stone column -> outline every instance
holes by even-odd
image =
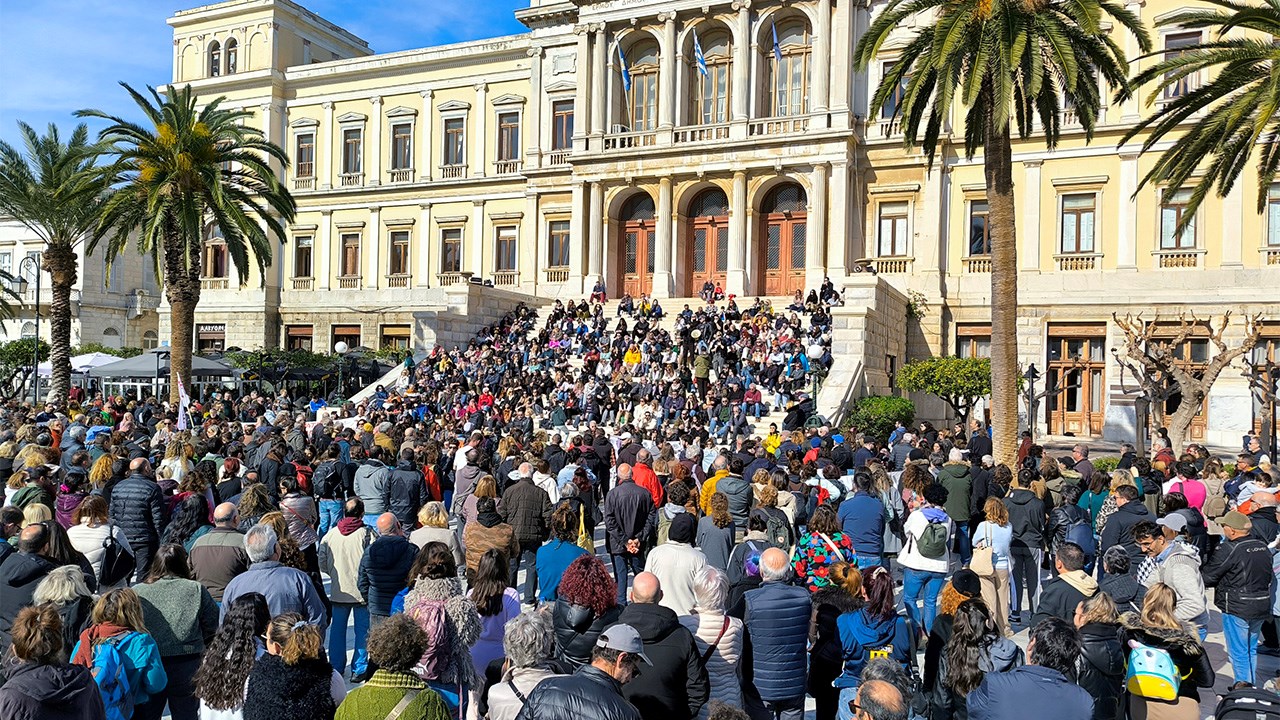
[[[1024,174],[1024,209],[1025,228],[1023,233],[1024,243],[1020,251],[1022,255],[1022,270],[1039,272],[1041,260],[1041,180],[1042,160],[1023,160]]]
[[[592,55],[590,77],[591,98],[590,125],[592,136],[598,138],[603,136],[607,130],[608,116],[606,105],[607,93],[606,84],[610,76],[606,67],[612,62],[612,58],[606,58],[607,45],[605,27],[603,23],[593,24]]]
[[[586,235],[590,227],[590,220],[584,211],[586,199],[587,187],[587,182],[574,182],[571,191],[570,237],[569,270],[569,277],[565,287],[581,287],[584,267],[584,258],[583,247]],[[546,279],[540,277],[540,282]]]
[[[820,286],[825,272],[823,257],[825,239],[827,235],[828,167],[826,163],[817,163],[811,172],[811,187],[809,191],[809,203],[807,219],[806,258],[806,286],[811,288]]]
[[[432,153],[434,134],[434,113],[433,100],[434,92],[430,88],[419,92],[422,98],[423,128],[420,140],[421,156],[418,161],[420,170],[419,175],[421,181],[430,181],[432,177],[433,160]]]
[[[475,136],[473,140],[473,156],[471,160],[471,177],[483,177],[485,173],[486,161],[485,150],[487,139],[487,122],[489,111],[487,100],[488,82],[482,81],[475,84],[476,100],[474,113],[475,121]]]
[[[732,120],[737,123],[743,123],[749,119],[748,102],[751,78],[749,49],[752,45],[750,37],[750,0],[735,0],[732,6],[736,13],[736,35],[733,46],[733,71],[731,91],[732,99]]]
[[[671,129],[674,125],[676,55],[677,53],[676,43],[675,12],[669,12],[657,16],[664,23],[663,42],[660,59],[658,129]]]
[[[533,293],[535,289],[534,281],[539,270],[539,257],[546,257],[539,249],[539,240],[542,235],[540,228],[539,199],[536,192],[529,188],[526,192],[526,207],[519,228],[517,267],[519,271],[519,287],[522,292]]]
[[[1139,174],[1138,161],[1140,153],[1132,151],[1122,151],[1120,155],[1121,163],[1119,190],[1120,194],[1119,201],[1120,208],[1117,241],[1117,268],[1124,270],[1137,270],[1136,250],[1137,204],[1134,195],[1138,188]]]
[[[745,264],[747,248],[747,179],[746,172],[740,170],[734,173],[732,191],[730,196],[729,233],[729,252],[727,261],[726,292],[742,296],[747,294]]]
[[[429,287],[431,275],[431,248],[433,244],[433,236],[431,222],[432,207],[431,203],[422,203],[420,207],[419,228],[416,234],[418,242],[417,253],[418,269],[416,287]]]
[[[367,271],[363,273],[363,287],[367,290],[373,290],[379,288],[379,281],[382,275],[383,256],[381,244],[382,232],[380,217],[380,207],[375,205],[370,208],[368,243],[370,251],[368,258]]]
[[[588,232],[588,255],[589,259],[584,287],[589,290],[604,275],[603,262],[605,247],[604,229],[606,225],[606,220],[604,208],[604,194],[603,185],[599,182],[591,183],[589,209],[587,214]]]
[[[332,210],[322,210],[318,235],[314,242],[313,251],[315,263],[314,272],[317,283],[317,290],[326,291],[330,289],[332,249],[331,245],[332,233]]]
[[[591,52],[589,26],[585,24],[578,24],[573,29],[576,36],[575,71],[575,84],[573,149],[575,153],[585,151],[588,130],[592,121],[588,104],[591,100],[588,95],[590,76]]]
[[[381,184],[383,119],[382,113],[383,103],[382,97],[376,96],[370,99],[372,107],[370,119],[372,130],[368,151],[370,160],[370,173],[365,179],[365,184],[375,186]]]
[[[655,266],[652,281],[654,297],[666,298],[671,296],[672,287],[673,227],[673,190],[671,177],[660,177],[659,197],[655,222],[656,228]]]
[[[1134,93],[1132,97],[1121,104],[1123,123],[1135,123],[1140,120],[1145,93]],[[1142,55],[1143,51],[1139,48],[1137,40],[1132,34],[1126,34],[1125,43],[1125,57],[1130,59],[1131,72],[1135,74],[1144,69],[1144,65],[1156,61],[1151,59],[1145,63],[1136,59]],[[1124,5],[1126,10],[1130,12],[1140,21],[1144,20],[1142,11],[1145,4],[1144,0],[1127,0]],[[1158,35],[1155,41],[1159,41]]]
[[[831,62],[831,0],[818,0],[817,19],[814,35],[812,72],[812,99],[810,112],[821,114],[827,112],[829,105],[829,86],[832,73]],[[820,118],[816,120],[822,128],[827,126],[826,118]]]
[[[835,68],[851,68],[854,49],[855,32],[853,26],[854,18],[858,9],[855,2],[841,2],[834,9],[833,29],[831,35],[831,81],[828,96],[828,104],[832,114],[832,127],[841,128],[848,128],[851,120],[850,106],[851,88],[854,76],[859,73],[850,71],[840,72]]]
[[[1240,231],[1244,220],[1242,194],[1242,183],[1237,181],[1222,202],[1221,266],[1225,268],[1241,268],[1242,246],[1243,236]]]
[[[524,164],[525,168],[540,167],[541,163],[543,99],[542,80],[542,60],[543,48],[534,46],[528,49],[527,54],[530,58],[531,87],[530,91],[529,106],[526,116],[525,142],[526,146]]]
[[[324,117],[317,140],[319,140],[321,165],[316,172],[320,179],[319,189],[324,190],[332,189],[331,181],[335,173],[335,166],[333,161],[334,137],[333,129],[334,121],[334,108],[332,102],[326,101],[321,104],[324,111]]]
[[[464,270],[470,271],[477,277],[483,277],[485,273],[484,266],[485,245],[488,241],[484,220],[485,200],[474,200],[472,216],[470,227],[470,236],[467,240],[470,253],[470,260],[469,267],[464,265]]]
[[[851,212],[856,206],[849,194],[849,167],[847,162],[834,162],[831,168],[830,196],[832,208],[827,236],[826,261],[826,273],[838,284],[846,276],[847,266],[848,248],[850,237],[850,220]]]

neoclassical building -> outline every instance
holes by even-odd
[[[782,296],[816,286],[825,275],[842,284],[862,264],[898,296],[918,291],[929,305],[922,320],[883,316],[878,327],[901,327],[901,345],[857,344],[864,391],[887,391],[895,368],[913,358],[942,353],[983,355],[990,347],[990,263],[982,166],[949,137],[932,169],[893,132],[893,105],[871,108],[868,99],[913,29],[906,26],[865,73],[852,68],[854,45],[884,0],[536,0],[516,13],[528,33],[378,55],[361,39],[288,0],[232,0],[175,13],[173,81],[253,112],[269,138],[287,148],[292,162],[279,169],[298,198],[300,212],[265,277],[237,278],[215,236],[205,250],[205,291],[197,315],[197,341],[202,347],[281,345],[325,349],[337,341],[370,346],[430,342],[432,319],[449,313],[442,294],[462,282],[491,283],[497,290],[546,297],[580,297],[602,278],[611,292],[689,297],[709,278],[741,296]],[[1254,312],[1280,319],[1280,186],[1264,213],[1255,212],[1255,179],[1246,176],[1225,199],[1210,198],[1190,231],[1173,234],[1187,194],[1137,185],[1154,160],[1119,139],[1151,107],[1134,100],[1106,107],[1090,144],[1068,110],[1063,141],[1052,153],[1036,142],[1014,143],[1019,223],[1020,355],[1055,383],[1066,376],[1074,388],[1051,399],[1035,419],[1043,433],[1122,436],[1133,428],[1132,383],[1110,356],[1121,338],[1111,313]],[[1223,375],[1193,429],[1193,437],[1234,447],[1256,413],[1245,380],[1234,370]],[[1200,34],[1154,26],[1182,0],[1126,3],[1151,28],[1155,43],[1173,53]],[[1183,348],[1189,365],[1207,361],[1209,339],[1196,337]],[[1269,327],[1261,358],[1280,340],[1279,326]],[[1201,79],[1190,78],[1173,92],[1187,92]]]

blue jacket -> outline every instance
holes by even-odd
[[[857,552],[879,555],[883,551],[884,526],[887,520],[886,508],[879,498],[860,492],[840,503],[838,513],[843,532],[849,536]]]
[[[752,655],[752,680],[762,700],[766,702],[778,702],[802,698],[806,691],[807,661],[807,646],[812,604],[809,592],[805,588],[777,582],[769,582],[745,594],[746,609],[744,618]]]
[[[304,572],[283,565],[277,561],[262,561],[251,565],[248,570],[236,576],[225,588],[220,609],[220,621],[225,618],[226,610],[237,597],[252,592],[261,593],[266,599],[272,617],[288,612],[298,612],[311,624],[323,629],[327,624],[326,608],[309,576]]]
[[[419,549],[402,536],[383,536],[374,541],[366,550],[359,567],[357,583],[358,589],[366,601],[370,614],[388,617],[391,613],[391,604],[397,593],[406,588],[409,573]]]
[[[538,598],[540,602],[551,602],[557,598],[558,585],[567,566],[579,557],[588,554],[585,550],[576,544],[558,539],[553,539],[538,549],[535,564],[539,591]]]
[[[1022,720],[1028,716],[1028,709],[1034,708],[1036,720],[1092,720],[1093,699],[1087,692],[1055,670],[1041,666],[1025,665],[1006,672],[987,673],[980,686],[968,694],[967,703],[969,720]]]
[[[857,687],[862,671],[870,660],[871,651],[881,650],[907,671],[912,649],[910,626],[906,618],[895,614],[893,618],[886,620],[873,617],[864,606],[856,611],[841,614],[837,620],[837,629],[843,652],[844,666],[843,674],[835,680],[834,687]]]
[[[152,637],[148,634],[130,631],[122,635],[117,643],[117,649],[124,664],[125,674],[133,693],[134,705],[143,703],[162,692],[167,686],[168,678],[160,657],[158,647]],[[82,643],[78,640],[70,656],[74,658],[80,649]]]

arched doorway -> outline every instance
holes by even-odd
[[[727,195],[719,188],[710,188],[698,194],[690,204],[685,260],[690,270],[688,285],[685,295],[689,297],[697,296],[706,281],[724,286],[726,276],[729,241],[728,218],[729,209]]]
[[[654,235],[656,211],[653,199],[646,193],[640,192],[626,201],[620,214],[622,249],[622,260],[619,270],[622,292],[637,297],[651,292],[655,248]]]
[[[807,230],[807,196],[804,189],[796,183],[786,183],[772,189],[765,198],[761,208],[761,252],[758,253],[761,275],[764,279],[764,294],[770,296],[787,296],[804,289]]]

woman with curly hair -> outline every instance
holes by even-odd
[[[697,524],[696,544],[706,557],[706,563],[723,572],[727,571],[728,561],[734,547],[736,527],[730,515],[728,498],[723,492],[716,492],[710,498],[710,514],[701,518]]]
[[[174,510],[171,520],[160,542],[182,545],[188,552],[196,541],[213,528],[209,520],[209,508],[205,497],[200,494],[190,494],[178,504]]]
[[[368,682],[348,694],[336,711],[335,720],[366,720],[389,717],[400,707],[398,717],[402,720],[446,720],[451,716],[444,699],[414,673],[414,667],[430,645],[427,635],[410,619],[403,615],[394,615],[369,632],[368,641],[370,661],[377,668]]]
[[[595,644],[603,630],[616,622],[622,610],[618,606],[616,584],[603,563],[594,555],[585,555],[572,562],[565,571],[558,587],[558,595],[553,612],[553,623],[556,635],[557,658],[573,671],[588,663]]]
[[[221,626],[206,648],[201,665],[192,678],[194,695],[199,701],[200,720],[243,720],[243,708],[249,675],[259,657],[265,652],[264,637],[271,619],[267,601],[261,593],[251,592],[240,596],[229,604]]]
[[[431,637],[441,655],[428,664],[420,663],[416,670],[418,676],[444,697],[451,713],[457,713],[471,688],[478,688],[470,647],[476,643],[482,633],[482,623],[476,605],[463,591],[451,550],[442,543],[433,542],[427,544],[419,553],[410,572],[408,591],[404,598],[404,613],[427,632],[439,632],[433,618],[440,609],[444,611],[444,637]]]
[[[238,513],[241,519],[239,526],[240,532],[246,532],[250,528],[259,523],[264,515],[274,510],[266,486],[260,483],[254,483],[244,488],[240,496],[238,507]]]
[[[266,653],[259,658],[249,674],[243,712],[243,720],[332,720],[337,706],[346,696],[344,680],[324,657],[321,628],[310,624],[298,613],[284,613],[274,618],[269,625],[266,636]]]

